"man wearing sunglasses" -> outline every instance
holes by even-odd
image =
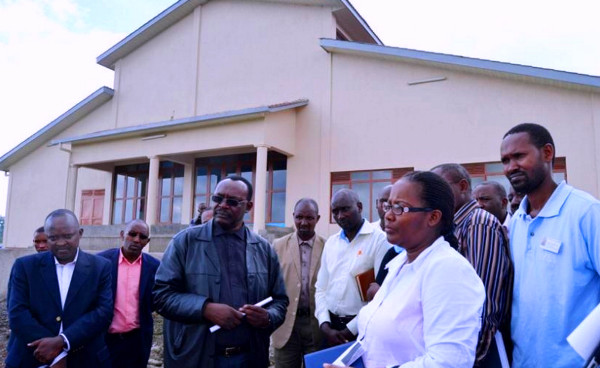
[[[164,364],[165,368],[221,368],[225,367],[246,368],[267,368],[269,364],[269,335],[284,322],[288,301],[277,255],[268,242],[248,229],[244,224],[244,215],[252,209],[252,185],[241,176],[230,176],[219,182],[212,197],[214,218],[206,223],[185,229],[174,237],[164,255],[156,275],[154,294],[157,311],[164,316]],[[271,296],[274,300],[262,308],[253,305]],[[213,333],[208,329],[215,324],[221,328]]]
[[[148,362],[152,343],[153,325],[152,313],[154,309],[152,293],[156,271],[160,263],[157,259],[142,251],[150,242],[148,225],[143,220],[133,220],[127,224],[125,230],[120,232],[121,247],[107,250],[97,254],[111,261],[112,283],[112,290],[114,302],[114,316],[106,337],[106,343],[110,351],[112,368],[128,367],[135,368],[145,368]]]

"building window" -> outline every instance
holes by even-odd
[[[489,162],[485,163],[472,163],[462,164],[467,170],[471,176],[472,188],[474,188],[481,183],[485,181],[493,181],[501,183],[505,187],[508,193],[510,188],[510,184],[503,171],[503,166],[501,162]],[[553,179],[558,183],[564,180],[567,180],[566,165],[566,157],[556,157],[553,169]]]
[[[159,190],[159,223],[168,223],[181,224],[181,219],[182,204],[184,181],[184,166],[170,161],[164,161],[160,163],[159,178],[160,187]]]
[[[104,205],[105,192],[104,188],[100,190],[83,190],[81,196],[81,210],[80,217],[81,225],[102,225]]]
[[[398,180],[406,173],[415,170],[412,168],[398,168],[393,169],[370,171],[336,172],[331,174],[331,196],[340,189],[351,189],[358,193],[359,198],[363,205],[362,216],[371,222],[380,220],[376,208],[376,200],[381,189],[387,185],[391,184]],[[333,217],[331,217],[331,222],[334,223]]]
[[[214,192],[218,182],[229,175],[235,174],[243,177],[252,183],[255,191],[256,159],[256,153],[242,154],[202,158],[196,158],[195,171],[194,216],[199,203],[204,203],[208,205],[213,205],[210,199]],[[268,170],[266,204],[266,223],[285,223],[285,200],[287,170],[287,156],[274,152],[269,152],[267,166]],[[244,219],[245,223],[253,223],[253,210],[245,215]]]
[[[146,205],[147,187],[149,168],[149,164],[136,164],[116,167],[115,170],[113,198],[112,221],[113,224],[123,224],[135,219],[145,219]]]

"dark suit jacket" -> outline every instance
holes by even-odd
[[[142,346],[145,348],[143,352],[145,361],[149,359],[150,352],[152,344],[153,324],[152,312],[155,310],[154,306],[152,293],[156,271],[160,263],[157,259],[145,253],[142,253],[142,265],[140,278],[139,299],[139,314],[140,326],[142,334]],[[114,248],[96,254],[111,261],[112,279],[112,289],[113,301],[115,298],[117,289],[118,273],[118,264],[120,248]]]
[[[65,303],[62,309],[54,257],[50,251],[18,258],[12,267],[11,292],[9,302],[9,324],[12,331],[8,345],[8,354],[6,360],[7,367],[17,367],[21,368],[38,367],[43,365],[33,357],[33,350],[25,345],[44,337],[53,337],[59,335],[61,320],[63,324],[63,333],[70,342],[67,364],[69,368],[83,367],[87,368],[110,367],[109,353],[104,340],[104,335],[111,322],[113,313],[113,301],[110,287],[111,283],[110,264],[107,260],[84,252],[80,249]]]

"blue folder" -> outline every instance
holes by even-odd
[[[305,368],[322,368],[324,363],[332,363],[355,342],[348,342],[348,343],[315,352],[304,356]],[[361,357],[355,362],[350,365],[355,368],[365,368]]]

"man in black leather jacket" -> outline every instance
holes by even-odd
[[[218,368],[228,367],[265,368],[269,366],[268,351],[270,334],[283,323],[288,302],[277,256],[268,242],[245,227],[243,221],[244,214],[252,208],[252,185],[242,177],[231,176],[218,183],[213,197],[214,207],[214,219],[200,226],[188,228],[175,236],[166,251],[156,275],[154,295],[157,310],[164,318],[164,358],[165,368],[183,368],[187,367]],[[263,307],[257,307],[253,305],[271,296],[274,301]],[[213,334],[208,330],[214,324],[222,328]]]

